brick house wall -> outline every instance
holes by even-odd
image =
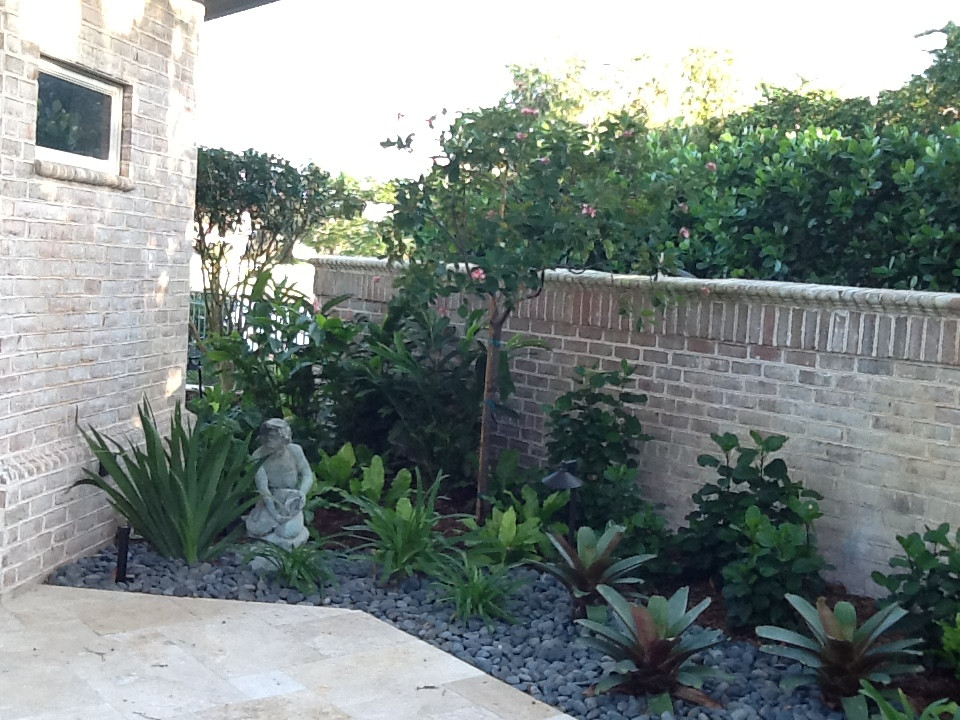
[[[640,483],[646,496],[659,503],[674,526],[692,509],[691,494],[712,475],[696,463],[698,454],[716,452],[709,433],[737,432],[745,440],[749,429],[789,436],[782,454],[794,478],[825,495],[817,530],[823,555],[837,568],[833,575],[855,592],[878,592],[869,575],[900,551],[894,536],[944,522],[960,525],[960,295],[742,281],[661,280],[660,287],[675,296],[668,309],[638,331],[633,320],[618,313],[623,301],[637,307],[650,292],[650,280],[628,276],[552,273],[540,298],[523,305],[506,328],[544,340],[549,347],[514,359],[517,422],[504,421],[497,427],[498,444],[519,449],[530,464],[544,461],[544,405],[572,387],[573,368],[578,364],[612,369],[623,358],[639,365],[637,386],[650,400],[634,410],[654,439],[642,451]],[[390,295],[393,272],[381,261],[355,258],[327,258],[316,261],[315,293],[323,300],[344,293],[354,296],[344,307],[348,312],[379,314]]]
[[[0,4],[0,372],[0,594],[42,577],[57,565],[96,549],[111,539],[117,522],[102,493],[88,488],[69,489],[93,460],[77,428],[91,426],[117,437],[138,438],[134,424],[137,404],[146,394],[162,422],[182,393],[187,342],[188,272],[196,164],[193,134],[194,70],[203,6],[192,0],[6,0]],[[35,159],[38,61],[42,55],[124,86],[120,174],[112,175]]]

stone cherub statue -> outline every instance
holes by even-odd
[[[272,543],[286,549],[291,549],[307,541],[309,534],[304,522],[304,509],[307,494],[314,482],[314,475],[300,446],[291,442],[292,436],[289,425],[283,419],[270,419],[263,423],[260,429],[260,444],[253,454],[253,459],[265,459],[255,475],[255,481],[260,497],[256,505],[246,518],[247,533],[252,538]]]

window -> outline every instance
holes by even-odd
[[[41,58],[38,79],[39,86],[36,135],[36,159],[87,168],[113,174],[120,174],[120,144],[123,92],[123,87],[90,77]]]

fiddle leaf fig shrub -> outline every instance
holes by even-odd
[[[643,432],[641,422],[630,410],[629,406],[647,403],[647,395],[630,391],[628,387],[635,384],[634,374],[638,368],[623,360],[617,370],[606,371],[580,366],[575,367],[577,386],[559,397],[553,405],[546,406],[549,438],[547,444],[551,464],[556,465],[565,460],[578,460],[578,470],[585,482],[598,481],[610,466],[637,467],[636,456],[643,442],[652,438]]]
[[[905,554],[890,559],[890,566],[896,570],[887,575],[875,571],[872,576],[875,582],[889,591],[890,597],[881,602],[895,602],[910,613],[904,624],[910,631],[920,633],[931,647],[940,647],[943,630],[939,623],[952,622],[960,611],[960,528],[951,535],[949,525],[945,523],[935,528],[927,527],[925,533],[913,533],[907,536],[896,536]]]
[[[822,591],[823,581],[819,573],[828,566],[819,554],[809,526],[786,522],[775,525],[754,506],[750,506],[745,515],[743,525],[737,528],[743,535],[745,543],[740,557],[727,564],[722,570],[723,584],[722,592],[729,625],[735,628],[749,627],[764,623],[790,624],[792,613],[784,595],[811,594]],[[810,521],[821,514],[814,501],[808,501],[806,520]]]
[[[719,576],[725,566],[739,557],[743,548],[749,545],[738,527],[743,527],[748,509],[754,506],[775,525],[790,523],[809,526],[819,513],[818,507],[813,511],[806,501],[823,499],[820,494],[791,479],[785,462],[780,458],[770,458],[788,441],[784,435],[761,436],[757,431],[749,431],[754,447],[744,446],[736,435],[730,433],[710,435],[721,451],[721,457],[704,454],[697,459],[701,466],[714,468],[719,476],[714,482],[706,484],[692,496],[698,508],[687,516],[688,527],[680,531],[678,541],[685,558],[687,570],[696,576]]]

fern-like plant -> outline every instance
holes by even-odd
[[[160,434],[149,402],[145,399],[138,409],[144,438],[142,446],[131,444],[129,448],[93,429],[81,433],[110,479],[88,469],[85,476],[74,485],[91,485],[105,491],[111,504],[162,556],[182,558],[191,564],[217,558],[237,539],[241,527],[230,528],[255,503],[254,482],[255,464],[250,458],[247,441],[235,438],[231,430],[216,424],[194,427],[184,422],[179,401],[174,409],[170,435],[165,438]]]

